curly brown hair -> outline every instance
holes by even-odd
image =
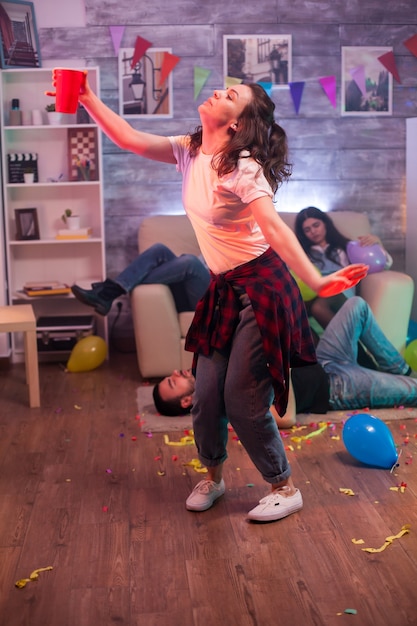
[[[259,84],[252,83],[248,85],[252,92],[252,99],[244,108],[238,120],[238,133],[229,128],[230,140],[227,145],[223,147],[219,153],[213,156],[212,166],[220,177],[232,172],[236,167],[242,151],[249,151],[249,155],[261,166],[264,174],[274,193],[282,183],[290,177],[293,168],[288,161],[288,146],[286,133],[282,127],[275,122],[274,115],[275,105],[266,92]],[[190,156],[195,156],[201,147],[202,141],[202,127],[200,124],[190,136]]]

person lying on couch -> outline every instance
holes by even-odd
[[[183,254],[177,257],[168,247],[162,244],[155,244],[140,254],[114,279],[107,279],[103,282],[92,283],[92,289],[86,290],[75,284],[71,288],[72,292],[76,298],[84,304],[93,307],[98,314],[105,316],[110,312],[113,301],[122,295],[129,293],[139,284],[165,284],[171,288],[178,311],[194,311],[197,303],[206,291],[210,281],[209,271],[200,258],[190,254]]]
[[[288,427],[294,424],[296,413],[310,412],[323,414],[330,410],[348,410],[366,408],[392,408],[398,406],[417,406],[417,380],[411,376],[413,372],[404,359],[385,336],[376,321],[368,304],[360,296],[354,296],[346,301],[329,323],[320,339],[316,350],[318,364],[292,369],[289,400],[286,414],[281,418],[271,409],[280,427]],[[189,370],[176,371],[153,387],[153,396],[156,409],[163,415],[175,416],[188,413],[192,406],[195,378]],[[372,355],[378,369],[369,369],[358,364],[357,360],[359,340]]]

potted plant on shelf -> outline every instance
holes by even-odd
[[[73,214],[71,209],[67,208],[64,212],[61,218],[65,225],[71,230],[75,230],[80,228],[80,216],[78,215]]]
[[[48,120],[50,125],[57,125],[61,123],[63,119],[63,114],[59,112],[56,111],[55,103],[50,103],[45,106],[46,113],[47,111]]]
[[[23,177],[24,183],[29,184],[31,184],[35,182],[35,172],[33,167],[29,166],[25,166],[23,170]]]

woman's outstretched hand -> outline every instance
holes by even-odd
[[[350,265],[329,275],[326,284],[319,290],[318,295],[321,297],[329,297],[340,293],[354,286],[367,275],[370,266],[359,263]]]

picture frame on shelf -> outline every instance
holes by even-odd
[[[37,208],[24,208],[20,209],[15,209],[16,233],[16,238],[18,241],[33,240],[40,240],[40,235],[37,211]]]
[[[287,88],[292,79],[292,36],[288,34],[268,34],[264,35],[224,35],[223,39],[224,55],[224,84],[227,88],[231,79],[245,84],[254,83],[264,83],[271,84],[273,88]]]
[[[69,181],[95,181],[99,179],[98,164],[98,153],[97,128],[84,128],[82,129],[68,129],[68,147]]]
[[[8,0],[10,1],[0,3],[0,64],[2,69],[13,68],[33,67],[36,68],[41,68],[41,58],[34,6],[34,2],[29,2],[22,0]]]
[[[342,50],[341,63],[341,116],[371,116],[392,115],[393,89],[393,76],[378,59],[388,52],[392,52],[392,47],[343,46]]]

